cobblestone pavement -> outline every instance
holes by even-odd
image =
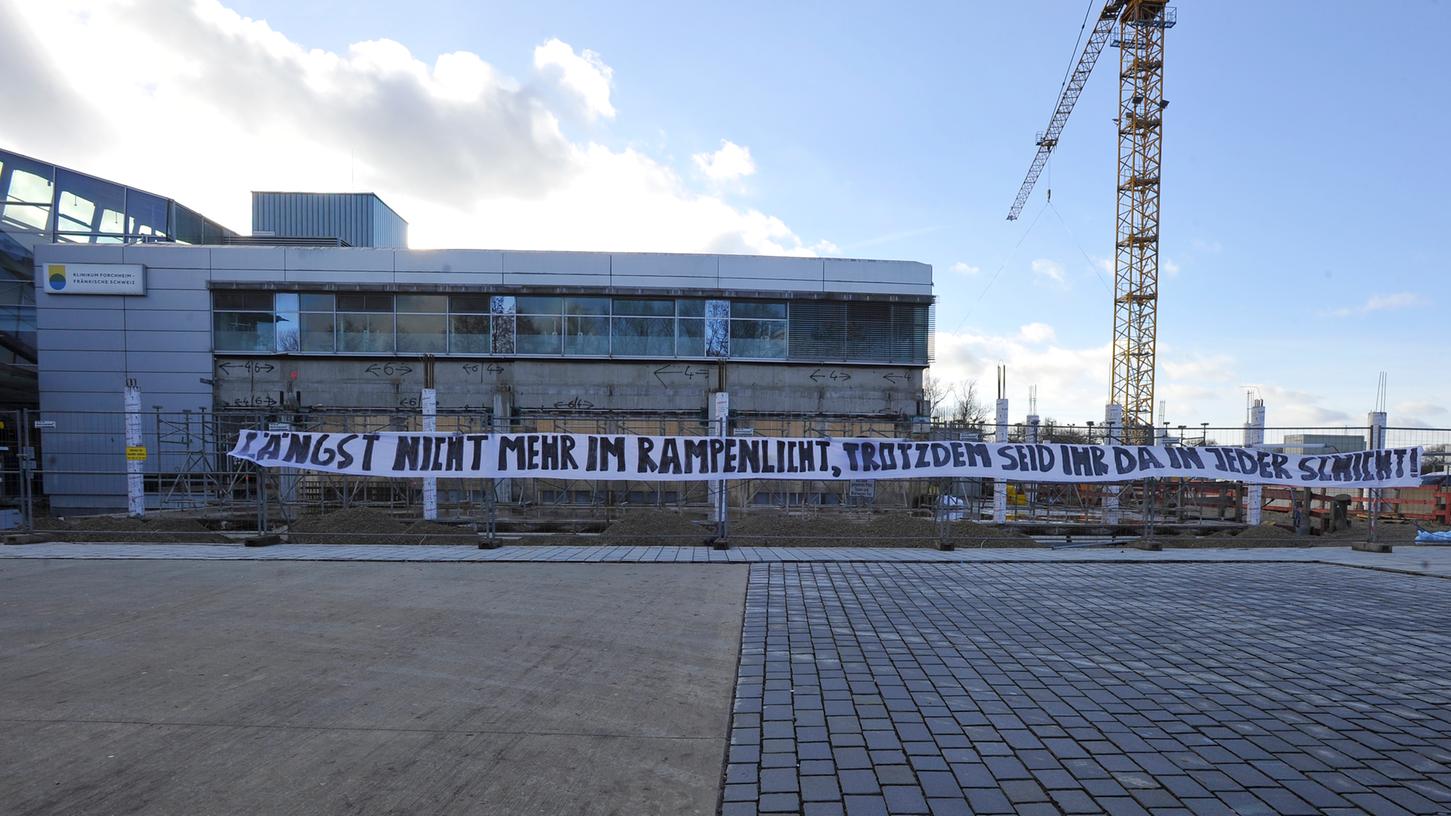
[[[726,816],[762,813],[849,814],[1090,813],[1135,814],[1451,813],[1451,582],[1313,564],[1022,564],[776,563],[751,566],[722,812]]]
[[[1346,547],[1215,549],[1178,549],[1155,552],[1118,547],[1066,549],[1030,548],[1021,549],[971,548],[943,551],[928,548],[776,547],[740,547],[720,551],[704,546],[507,546],[487,550],[455,545],[279,545],[253,548],[238,544],[48,543],[0,547],[0,558],[143,560],[212,560],[442,562],[665,563],[858,562],[1083,563],[1183,563],[1253,562],[1258,563],[1322,563],[1451,577],[1451,546],[1399,546],[1390,554],[1359,552]]]

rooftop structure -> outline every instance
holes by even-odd
[[[252,233],[254,238],[293,238],[338,239],[345,247],[406,248],[408,223],[374,193],[252,192]]]

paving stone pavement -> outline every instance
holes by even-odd
[[[722,810],[723,816],[769,813],[862,814],[1383,814],[1451,812],[1451,582],[1316,564],[1111,564],[768,563],[751,566]]]
[[[1451,578],[1451,546],[1397,546],[1392,554],[1360,552],[1344,547],[1213,549],[1177,549],[1155,552],[1117,547],[1062,549],[1036,548],[1008,549],[963,547],[949,552],[926,548],[782,547],[737,547],[722,551],[703,546],[509,546],[482,550],[471,546],[443,545],[317,545],[291,544],[249,548],[240,544],[140,543],[84,543],[50,542],[0,547],[0,558],[330,561],[628,563],[705,563],[826,562],[1117,563],[1323,563]]]

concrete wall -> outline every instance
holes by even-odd
[[[56,508],[124,508],[122,389],[128,378],[137,380],[147,412],[170,414],[246,405],[264,407],[282,391],[299,390],[304,406],[413,408],[423,381],[422,363],[415,358],[229,356],[212,359],[209,282],[527,285],[931,295],[931,266],[909,262],[696,255],[332,248],[44,245],[36,249],[37,279],[45,263],[137,263],[146,266],[146,294],[139,296],[56,295],[36,287],[41,409],[58,427],[44,432],[42,465],[49,471],[47,489]],[[691,362],[647,362],[443,357],[435,366],[442,409],[491,407],[494,393],[506,392],[515,410],[556,412],[573,410],[698,411],[723,377],[735,411],[914,415],[922,374],[921,367]],[[182,470],[187,462],[151,458],[147,469]],[[148,439],[157,433],[154,420],[148,420]]]
[[[529,359],[498,360],[448,357],[435,362],[435,385],[440,409],[487,411],[497,394],[504,393],[516,410],[537,413],[612,410],[643,412],[705,411],[710,391],[729,390],[732,411],[804,414],[915,415],[923,370],[906,366],[810,365],[797,364]],[[218,357],[215,378],[217,407],[268,409],[280,404],[282,392],[297,391],[302,405],[318,410],[365,407],[416,410],[425,375],[422,361],[403,358],[324,358]]]

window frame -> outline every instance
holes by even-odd
[[[527,294],[486,292],[269,289],[228,288],[211,289],[212,346],[215,353],[417,357],[427,355],[466,358],[743,360],[925,365],[930,362],[931,304],[882,300],[841,299],[840,321],[841,355],[823,355],[805,334],[793,344],[792,298],[587,294]],[[217,347],[220,314],[272,314],[272,350]],[[441,333],[424,332],[432,347],[407,347],[399,324],[420,316],[441,321]],[[348,331],[359,321],[391,330],[391,341],[362,344],[363,333]],[[331,349],[321,341],[324,330],[305,330],[303,323],[331,322]],[[520,320],[553,329],[519,339]],[[279,327],[295,322],[297,342],[289,346]],[[475,331],[458,331],[465,318]],[[271,310],[261,308],[262,299],[271,299]],[[817,354],[802,354],[809,347]]]

